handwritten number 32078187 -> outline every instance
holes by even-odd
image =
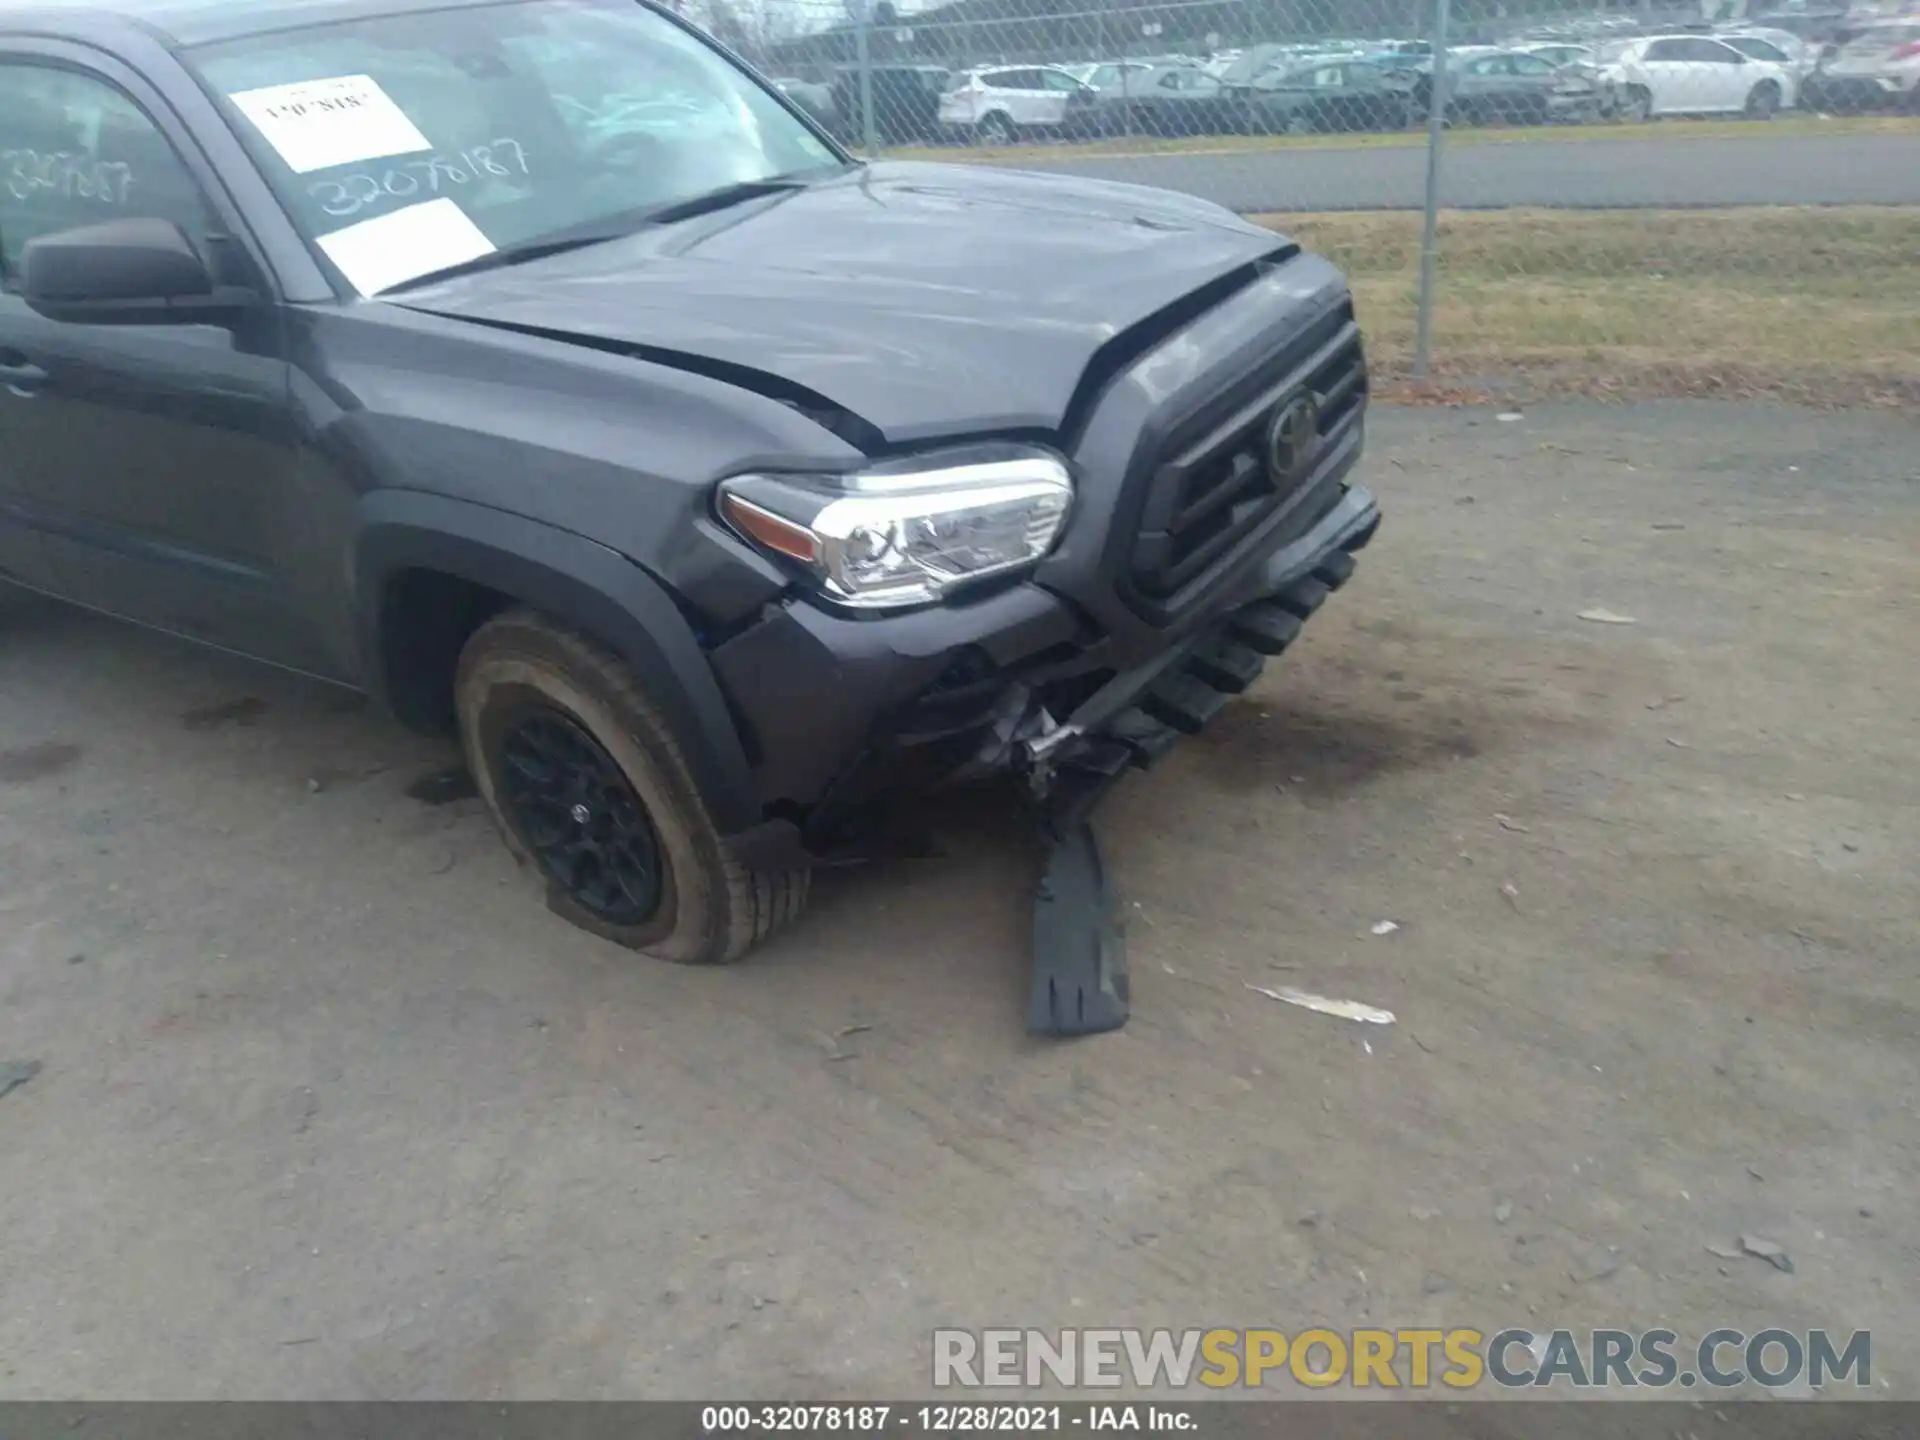
[[[329,217],[346,218],[392,199],[405,199],[435,194],[488,177],[513,178],[530,174],[525,149],[516,139],[501,138],[484,145],[477,145],[451,156],[437,154],[429,158],[400,162],[380,172],[367,171],[312,183],[309,191]]]

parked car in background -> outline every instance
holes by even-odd
[[[1061,67],[1095,91],[1097,112],[1093,127],[1101,134],[1127,133],[1130,127],[1124,103],[1147,84],[1147,78],[1159,67],[1154,61],[1131,59],[1123,61],[1090,62]]]
[[[1088,62],[1061,67],[1080,81],[1103,93],[1134,87],[1130,83],[1135,78],[1155,69],[1155,62],[1143,60]]]
[[[1063,68],[1052,66],[1014,66],[968,70],[954,77],[938,103],[938,123],[950,134],[975,143],[1005,145],[1031,135],[1070,137],[1096,134],[1100,122],[1097,92]]]
[[[1639,15],[1617,12],[1609,14],[1592,14],[1524,28],[1511,35],[1510,40],[1517,48],[1550,43],[1595,44],[1606,38],[1636,34],[1645,28]]]
[[[1517,45],[1514,52],[1535,56],[1558,68],[1582,67],[1590,71],[1597,66],[1598,53],[1594,46],[1565,42]]]
[[[938,107],[941,95],[949,80],[949,71],[937,66],[875,65],[870,67],[875,139],[884,144],[907,144],[930,141],[939,137]],[[862,144],[866,135],[860,73],[853,67],[844,67],[836,74],[830,95],[833,113],[838,123],[837,135],[847,143]]]
[[[1732,43],[1741,40],[1761,41],[1779,51],[1789,64],[1808,70],[1816,64],[1826,47],[1823,43],[1811,42],[1794,32],[1778,28],[1740,23],[1716,26],[1715,35]]]
[[[1426,115],[1431,110],[1434,58],[1430,53],[1425,55],[1396,56],[1389,58],[1376,57],[1389,66],[1402,69],[1412,76],[1414,101],[1421,114]],[[1449,72],[1456,72],[1469,59],[1498,52],[1499,47],[1478,45],[1448,47],[1447,62]]]
[[[1795,103],[1799,89],[1792,71],[1784,64],[1752,59],[1721,39],[1701,33],[1641,37],[1602,49],[1611,56],[1600,69],[1604,106],[1620,119],[1639,120],[1668,115],[1742,113],[1762,120]]]
[[[1290,42],[1254,45],[1236,53],[1232,61],[1217,71],[1221,79],[1231,86],[1245,88],[1264,76],[1276,75],[1309,60],[1363,53],[1366,47],[1343,45],[1337,42],[1321,43]]]
[[[1593,78],[1575,69],[1558,66],[1539,56],[1519,51],[1496,51],[1449,59],[1447,118],[1454,123],[1544,124],[1553,121],[1592,119],[1599,115],[1602,90]]]
[[[1123,71],[1109,88],[1096,86],[1100,130],[1104,134],[1122,133],[1169,137],[1237,133],[1242,127],[1244,109],[1223,81],[1192,63]]]
[[[1261,77],[1237,96],[1246,116],[1246,128],[1254,133],[1308,133],[1406,129],[1419,113],[1414,99],[1415,75],[1371,61],[1335,55]]]
[[[1804,104],[1823,111],[1844,113],[1893,107],[1920,112],[1920,18],[1883,20],[1865,25],[1804,81]]]
[[[1849,30],[1852,23],[1848,4],[1842,4],[1817,9],[1793,8],[1770,11],[1744,17],[1743,28],[1757,29],[1762,28],[1783,30],[1798,36],[1817,50],[1837,41]]]
[[[1815,67],[1816,51],[1786,32],[1769,31],[1765,34],[1729,30],[1717,33],[1715,37],[1753,60],[1781,66],[1790,77],[1792,83],[1785,109],[1800,104],[1805,80]]]
[[[1769,37],[1742,31],[1722,31],[1712,37],[1752,59],[1779,65],[1798,76],[1811,67],[1804,48],[1798,44],[1784,45]]]

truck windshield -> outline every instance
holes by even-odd
[[[222,106],[297,225],[361,293],[372,294],[418,275],[733,187],[830,169],[843,159],[753,77],[674,21],[631,0],[514,0],[510,3],[385,14],[274,32],[194,49],[186,58]]]

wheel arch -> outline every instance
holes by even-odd
[[[572,532],[479,505],[415,491],[377,491],[362,499],[353,561],[359,641],[368,688],[404,723],[419,729],[443,729],[452,714],[451,681],[460,646],[478,625],[510,604],[526,605],[590,635],[630,664],[675,731],[720,832],[744,832],[762,821],[743,738],[694,631],[661,584],[618,552]],[[405,614],[422,576],[436,577],[471,590],[473,600],[449,613]]]

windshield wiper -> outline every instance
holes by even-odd
[[[669,223],[721,210],[749,200],[803,189],[810,182],[801,178],[777,176],[765,179],[739,182],[681,200],[669,202],[634,212],[636,227],[656,223]]]
[[[379,293],[384,296],[420,288],[465,275],[511,266],[623,238],[632,233],[631,227],[609,227],[598,228],[592,233],[577,233],[540,239],[498,249],[452,265],[433,270],[386,288]]]
[[[384,296],[404,292],[466,275],[512,266],[625,238],[650,225],[670,223],[717,211],[757,198],[804,189],[810,181],[793,175],[739,182],[687,198],[639,208],[497,250],[411,278],[381,292]]]

